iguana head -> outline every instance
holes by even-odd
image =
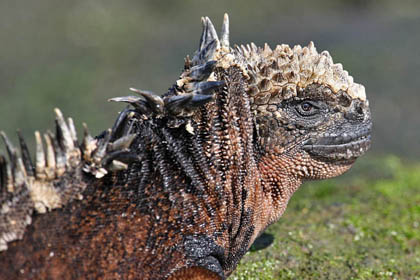
[[[365,153],[370,145],[371,118],[368,103],[363,86],[354,82],[352,77],[343,68],[341,64],[334,64],[329,52],[318,53],[312,42],[306,47],[296,46],[292,48],[286,45],[279,45],[272,51],[267,45],[263,48],[257,48],[253,46],[238,48],[235,55],[244,57],[243,61],[250,61],[244,69],[248,69],[247,90],[250,97],[251,108],[255,117],[255,124],[258,137],[258,144],[263,154],[275,154],[293,162],[294,172],[303,179],[321,179],[340,175],[354,163],[355,159]],[[261,57],[258,61],[252,60],[253,56]]]
[[[229,22],[226,14],[219,39],[213,25],[207,17],[202,19],[203,27],[199,48],[192,60],[186,62],[186,69],[177,82],[178,88],[193,88],[198,84],[217,82],[217,77],[208,70],[203,82],[191,79],[194,69],[227,69],[234,67],[240,69],[243,75],[245,88],[250,99],[249,103],[254,116],[257,149],[262,155],[276,158],[285,164],[294,167],[290,171],[302,179],[319,179],[337,176],[344,172],[354,163],[355,159],[365,153],[370,145],[371,118],[364,87],[354,82],[352,78],[340,63],[334,64],[330,54],[326,51],[318,53],[311,41],[307,47],[295,46],[291,48],[287,45],[278,45],[273,51],[267,44],[263,47],[258,47],[252,43],[231,48],[229,44]]]

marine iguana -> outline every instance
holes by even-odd
[[[349,169],[356,159],[367,151],[370,145],[371,117],[363,86],[354,82],[340,64],[334,64],[328,51],[318,53],[312,42],[306,47],[279,45],[273,50],[267,45],[259,48],[253,44],[229,47],[229,20],[225,13],[220,39],[208,17],[202,18],[203,30],[198,49],[191,60],[187,56],[181,76],[165,95],[159,96],[147,91],[131,89],[140,96],[117,97],[110,100],[130,103],[118,116],[112,128],[93,138],[85,127],[84,139],[79,143],[72,119],[65,120],[61,112],[56,108],[56,133],[46,132],[43,142],[40,133],[36,132],[36,160],[34,165],[24,140],[20,137],[20,154],[3,132],[9,160],[0,155],[0,279],[224,279],[230,275],[255,239],[272,223],[278,220],[285,210],[289,199],[303,181],[337,176]]]

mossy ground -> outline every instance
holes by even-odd
[[[336,179],[304,184],[291,200],[284,216],[276,223],[270,226],[259,241],[260,245],[264,240],[274,239],[271,245],[264,249],[258,249],[259,244],[255,244],[242,260],[236,271],[229,279],[420,279],[420,164],[403,164],[395,157],[361,159],[349,175]]]

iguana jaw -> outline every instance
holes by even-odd
[[[371,123],[370,122],[359,125],[350,127],[349,126],[340,128],[340,131],[336,132],[326,133],[317,139],[309,139],[302,148],[311,155],[311,156],[326,160],[339,161],[353,161],[365,153],[370,148],[371,140]]]

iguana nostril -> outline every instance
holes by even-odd
[[[357,101],[353,101],[353,103],[351,107],[349,109],[344,115],[346,119],[350,120],[359,121],[363,120],[363,119],[365,115],[365,108],[364,104],[360,101],[356,100]]]
[[[364,113],[363,109],[361,105],[362,104],[358,104],[354,107],[356,107],[355,110],[359,115],[363,115]]]

